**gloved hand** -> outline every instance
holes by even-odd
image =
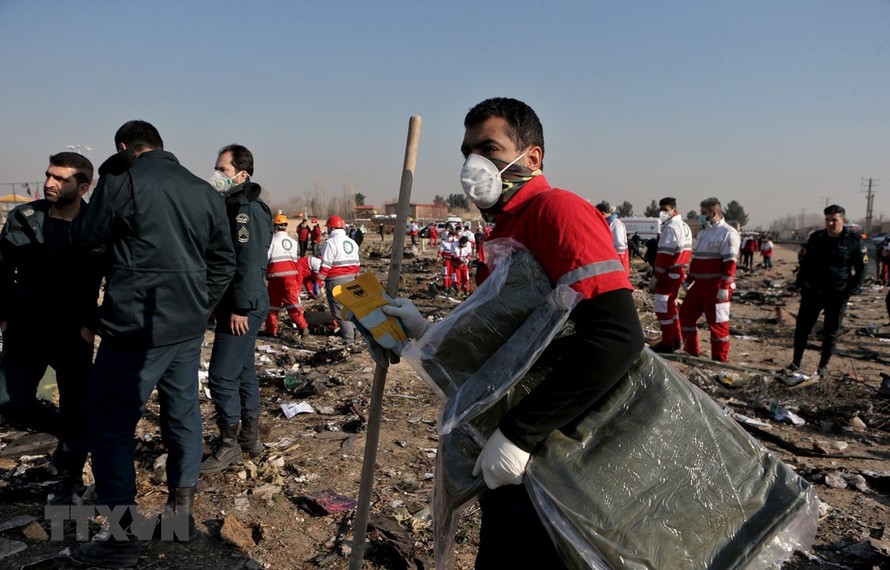
[[[657,277],[654,276],[649,279],[648,285],[648,289],[650,293],[655,293],[655,290],[657,282]]]
[[[486,485],[491,489],[495,489],[503,485],[516,485],[521,484],[526,466],[530,458],[530,454],[522,450],[503,435],[500,429],[496,429],[484,446],[477,460],[472,474],[476,476],[482,473]]]
[[[717,301],[723,303],[728,302],[730,298],[730,291],[727,289],[721,289],[723,288],[717,290]]]
[[[414,305],[409,299],[403,298],[397,298],[393,300],[391,305],[385,306],[380,309],[385,315],[398,318],[401,322],[406,334],[409,338],[416,339],[422,337],[430,323],[422,316]]]

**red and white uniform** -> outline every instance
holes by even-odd
[[[329,236],[322,247],[321,256],[322,261],[320,275],[326,280],[347,276],[357,276],[360,272],[359,248],[355,241],[347,236],[345,230],[340,228],[330,230]]]
[[[437,244],[438,232],[437,228],[435,224],[430,224],[428,235],[429,239],[429,246],[434,248]]]
[[[716,223],[707,225],[699,234],[690,265],[688,279],[690,286],[684,301],[679,311],[681,330],[685,343],[685,352],[698,357],[700,350],[696,324],[703,312],[709,325],[711,338],[712,360],[727,362],[730,342],[729,327],[731,293],[735,288],[734,278],[737,265],[737,257],[740,245],[740,234],[722,219]],[[726,301],[718,301],[717,295],[720,290],[727,291]]]
[[[602,214],[588,202],[571,192],[551,187],[543,174],[532,178],[504,205],[490,238],[513,237],[526,246],[543,267],[554,285],[564,284],[581,293],[585,300],[607,292],[622,289],[632,290],[628,275],[617,256],[609,226]],[[477,283],[481,283],[487,276],[487,271],[481,267],[477,272]],[[541,227],[547,227],[549,231],[541,231]]]
[[[455,283],[460,290],[468,294],[470,292],[469,271],[469,263],[473,254],[473,247],[469,241],[463,247],[459,241],[452,244],[451,257],[451,262]]]
[[[288,235],[285,230],[274,232],[268,255],[267,277],[270,308],[266,321],[266,332],[275,335],[278,330],[278,317],[282,307],[286,310],[297,327],[302,330],[308,329],[308,324],[305,320],[299,299],[299,292],[302,281],[300,274],[300,262],[304,261],[307,269],[309,265],[309,258],[301,258],[298,243]]]
[[[443,278],[443,286],[447,289],[451,287],[452,283],[452,278],[453,272],[451,262],[452,242],[453,233],[446,230],[443,234],[437,253],[437,257],[441,257],[443,264],[443,268],[442,272]]]
[[[675,211],[673,216],[664,222],[658,244],[654,272],[656,280],[654,295],[655,312],[662,332],[661,344],[672,348],[681,340],[681,334],[676,301],[678,293],[686,276],[686,271],[692,256],[692,236],[690,228],[682,219],[681,215]]]
[[[621,262],[628,274],[630,274],[630,266],[627,242],[627,237],[626,228],[623,222],[619,219],[617,215],[611,214],[607,219],[613,238],[613,244]]]

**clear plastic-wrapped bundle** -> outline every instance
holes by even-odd
[[[794,549],[810,545],[818,523],[818,501],[812,488],[747,434],[708,397],[647,348],[625,377],[575,425],[571,433],[554,432],[534,452],[523,479],[540,517],[569,567],[602,569],[747,568],[777,567]],[[447,318],[431,326],[422,339],[411,343],[402,355],[446,402],[439,426],[440,434],[433,507],[437,567],[447,567],[459,510],[486,489],[482,477],[471,476],[476,457],[504,414],[548,374],[546,347],[567,329],[567,319],[579,296],[566,287],[552,288],[542,268],[522,246],[508,239],[485,243],[493,259],[491,277]]]

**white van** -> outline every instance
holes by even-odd
[[[645,240],[658,237],[660,233],[661,222],[659,218],[653,217],[629,217],[620,219],[625,225],[628,241],[636,232],[642,240]]]
[[[452,224],[456,226],[459,225],[463,225],[463,222],[461,218],[457,216],[448,216],[446,219],[445,223],[448,224]]]

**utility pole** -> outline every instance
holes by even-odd
[[[824,203],[824,207],[827,208],[830,204],[831,197],[822,197],[822,199]]]
[[[862,178],[861,186],[867,186],[866,194],[867,193],[866,219],[865,224],[865,233],[870,236],[872,228],[873,208],[873,202],[874,196],[873,187],[877,186],[877,179],[868,178],[866,184],[866,179]]]

